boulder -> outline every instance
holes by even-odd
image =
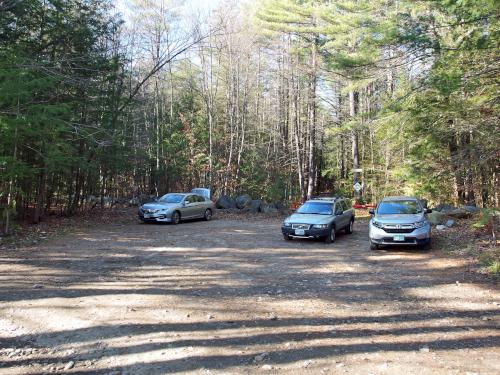
[[[273,205],[280,211],[288,209],[287,208],[287,206],[281,202],[277,202]]]
[[[103,197],[102,202],[104,203],[104,207],[109,208],[113,206],[114,202],[114,198],[108,196],[104,196],[106,197]]]
[[[154,195],[141,194],[138,196],[139,204],[141,205],[147,203],[153,202],[155,197]]]
[[[444,224],[446,221],[446,215],[438,211],[434,211],[434,209],[431,213],[427,214],[427,218],[430,223],[434,225]]]
[[[249,212],[252,213],[256,213],[261,212],[261,208],[262,202],[261,200],[252,200],[249,207]]]
[[[279,212],[280,213],[284,215],[290,215],[292,212],[289,208],[288,206],[281,202],[278,202],[274,204],[274,206]]]
[[[251,205],[252,199],[248,194],[244,194],[239,196],[236,199],[236,207],[240,209],[242,209],[246,208]]]
[[[261,212],[268,214],[271,213],[277,213],[278,211],[274,204],[268,204],[264,202],[263,202],[261,206]]]
[[[222,195],[216,202],[216,207],[220,209],[227,209],[236,208],[236,203],[234,199],[226,195]]]
[[[462,208],[458,208],[453,210],[445,213],[447,214],[445,215],[456,218],[466,218],[470,216],[471,214],[466,210]]]
[[[447,227],[444,225],[438,225],[437,224],[436,229],[442,231],[446,229]]]
[[[130,205],[128,206],[138,206],[140,205],[140,201],[138,197],[133,197],[135,198],[130,199],[128,204]]]
[[[93,203],[98,201],[98,198],[94,195],[89,195],[88,197],[87,195],[86,201],[89,203]]]
[[[445,224],[447,228],[448,227],[452,227],[455,223],[455,221],[451,219],[450,219],[448,220],[447,220]]]
[[[440,204],[437,206],[432,210],[437,211],[444,213],[447,213],[452,211],[456,209],[457,208],[453,206],[448,204]]]
[[[459,207],[465,210],[469,213],[474,215],[475,214],[479,213],[481,210],[481,209],[475,206],[469,205]]]

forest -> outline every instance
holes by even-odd
[[[496,0],[219,0],[203,11],[186,0],[0,0],[0,232],[8,232],[17,219],[38,222],[50,213],[69,215],[87,208],[91,195],[104,207],[108,199],[130,199],[142,194],[155,195],[209,186],[215,196],[245,193],[269,201],[292,202],[327,192],[353,197],[359,202],[374,202],[387,195],[412,194],[434,202],[496,207],[500,205],[499,79],[500,75],[499,24],[500,7]],[[355,182],[363,187],[358,193],[352,189]]]

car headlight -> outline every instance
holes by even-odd
[[[321,229],[327,229],[329,225],[327,224],[316,224],[312,226],[314,227],[312,228]]]
[[[291,227],[291,223],[287,222],[284,222],[283,225],[285,227]]]
[[[426,225],[427,222],[425,220],[421,220],[423,221],[416,222],[413,224],[415,228],[420,228]]]
[[[383,228],[383,224],[382,223],[375,220],[372,220],[372,225],[378,228]]]

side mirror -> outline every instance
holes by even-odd
[[[183,201],[182,205],[183,207],[187,206],[188,202],[184,201]]]
[[[340,210],[335,211],[335,215],[342,215],[343,214],[343,210],[339,209]]]
[[[433,210],[431,209],[427,209],[426,208],[425,213],[429,214],[427,213],[432,213]]]
[[[369,209],[368,211],[370,215],[375,215],[375,210],[373,209]]]

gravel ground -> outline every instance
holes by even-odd
[[[72,373],[77,374],[154,374],[176,373],[219,374],[277,373],[288,374],[500,374],[500,292],[497,285],[481,281],[468,270],[467,263],[443,257],[433,251],[394,249],[371,252],[368,247],[366,222],[357,222],[353,235],[339,235],[334,244],[303,240],[287,242],[281,238],[279,218],[245,217],[220,218],[211,222],[195,221],[177,225],[138,224],[130,211],[130,219],[74,231],[60,238],[48,240],[28,248],[2,250],[0,257],[0,374]]]

